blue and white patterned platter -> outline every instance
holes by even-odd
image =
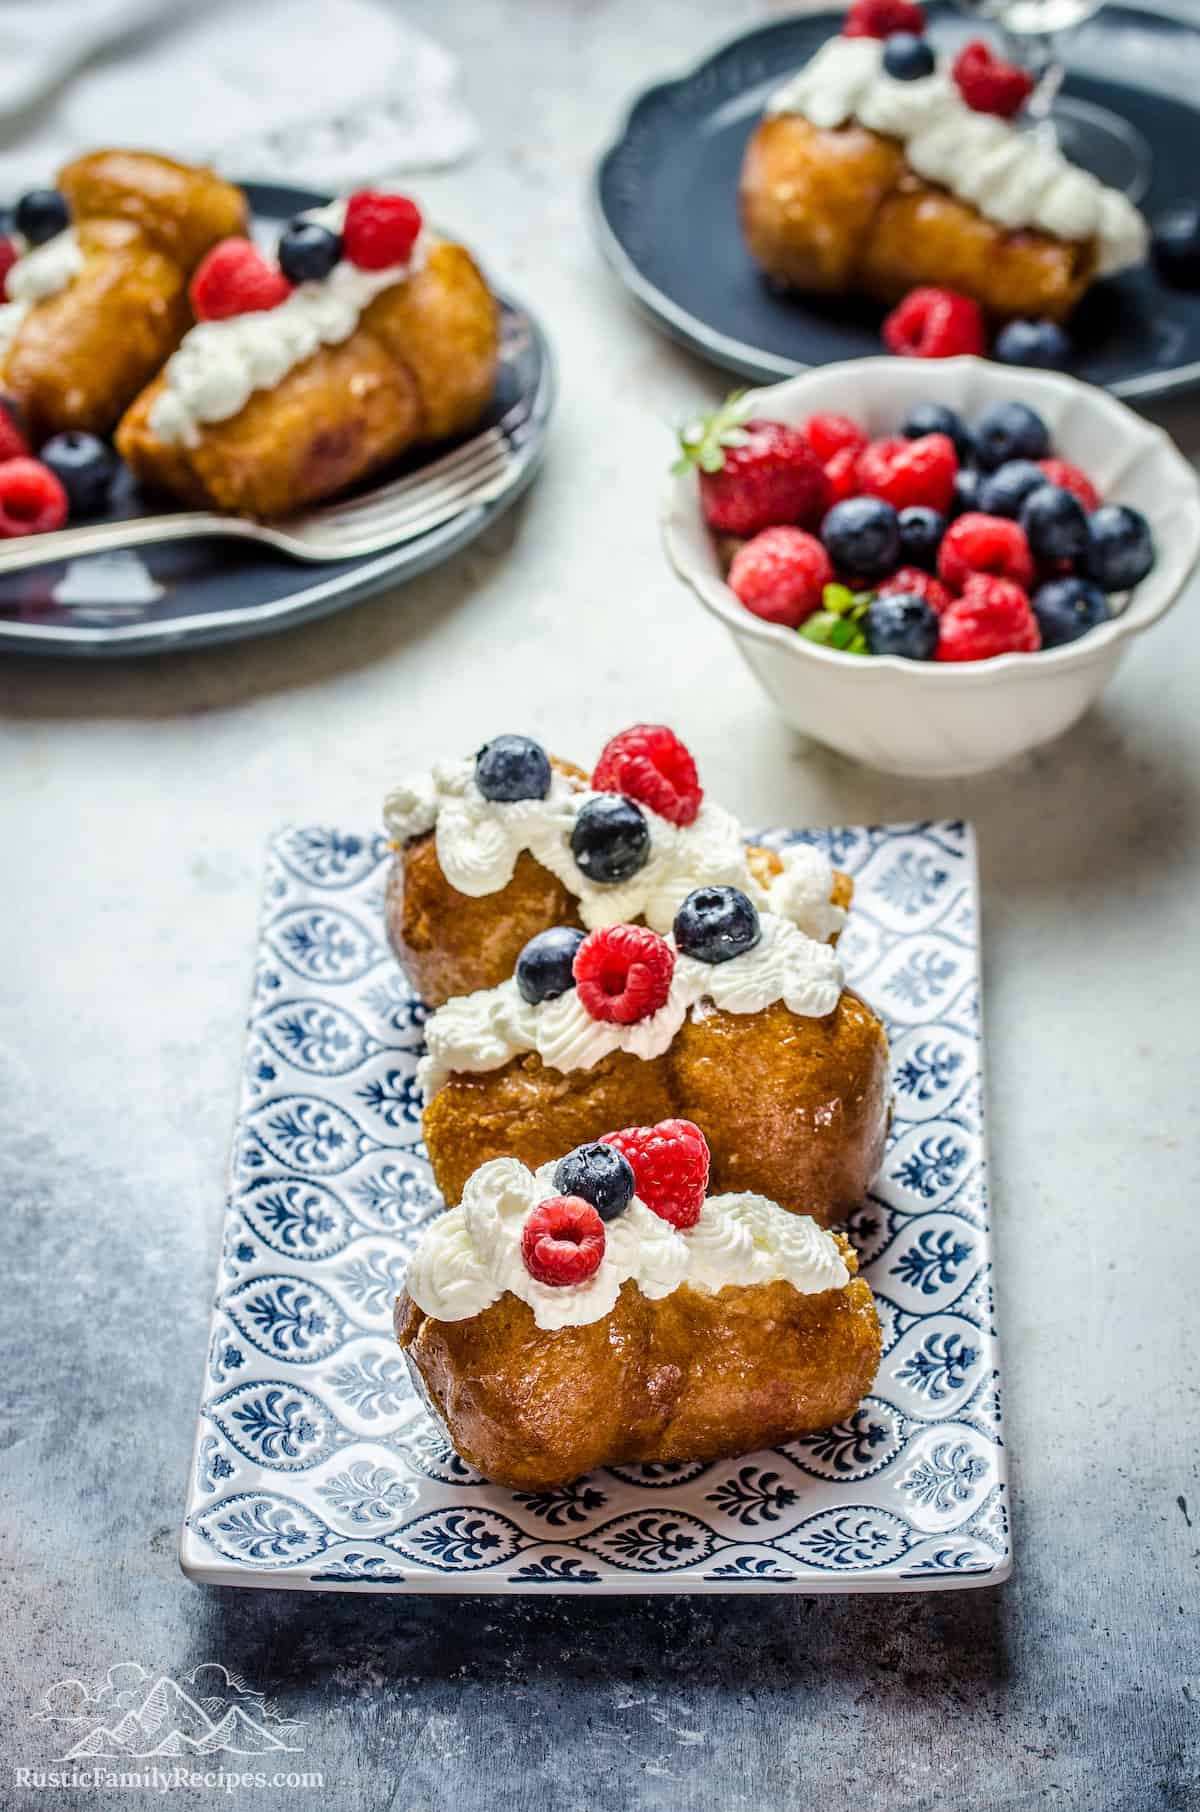
[[[848,1424],[779,1449],[718,1463],[619,1468],[542,1495],[515,1494],[484,1483],[458,1459],[415,1395],[391,1329],[391,1309],[412,1243],[440,1206],[421,1141],[416,1073],[424,1015],[383,940],[386,841],[317,827],[285,830],[272,845],[212,1332],[182,1543],[183,1569],[200,1582],[285,1588],[465,1592],[646,1592],[918,1590],[999,1582],[1010,1572],[1006,1471],[992,1302],[981,1062],[974,836],[961,822],[808,833],[856,878],[855,907],[841,946],[849,977],[885,1016],[891,1038],[896,1117],[878,1188],[850,1224],[884,1323],[884,1357],[874,1389]]]

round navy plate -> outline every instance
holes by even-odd
[[[725,368],[756,380],[773,382],[808,366],[879,353],[882,309],[840,298],[817,303],[773,290],[754,264],[740,236],[736,200],[742,154],[769,94],[841,27],[841,10],[789,17],[744,34],[681,79],[650,88],[634,103],[621,135],[600,160],[595,177],[593,215],[602,252],[635,299],[668,334]],[[1180,18],[1108,4],[1088,24],[1060,39],[1068,71],[1064,91],[1075,99],[1115,111],[1142,132],[1154,155],[1150,187],[1139,203],[1150,218],[1175,201],[1200,192],[1200,117],[1195,76],[1200,66],[1200,32]],[[1148,265],[1094,285],[1072,321],[1073,374],[1131,399],[1165,393],[1200,384],[1200,296],[1162,285]],[[931,35],[945,47],[975,33],[962,16],[936,0],[929,8]]]
[[[265,547],[223,539],[202,539],[90,556],[69,563],[49,561],[0,576],[0,650],[92,657],[143,654],[257,636],[329,613],[396,585],[442,562],[474,539],[527,489],[539,468],[554,397],[554,371],[547,340],[535,317],[521,303],[501,295],[501,362],[496,391],[486,414],[464,440],[492,427],[505,435],[509,456],[500,492],[423,535],[384,552],[336,562],[300,564]],[[280,222],[330,198],[290,187],[246,183],[244,187],[254,213],[256,235],[273,241]],[[354,494],[368,496],[372,485],[390,482],[452,451],[457,442],[445,441],[407,456]],[[126,472],[116,485],[112,519],[162,511],[162,501],[142,498]]]

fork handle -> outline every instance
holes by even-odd
[[[0,543],[0,573],[106,551],[167,542],[207,535],[232,536],[255,540],[268,536],[260,525],[234,517],[223,517],[210,512],[182,512],[175,514],[66,528],[36,537],[21,537]]]

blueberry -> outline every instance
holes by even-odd
[[[1045,483],[1029,493],[1021,508],[1019,520],[1035,558],[1045,561],[1075,560],[1083,554],[1088,542],[1088,519],[1083,507],[1074,495],[1061,487]]]
[[[597,883],[615,883],[629,879],[645,865],[650,851],[650,834],[646,818],[634,802],[618,794],[602,794],[590,800],[579,809],[570,838],[572,852],[581,871],[590,880]]]
[[[927,401],[912,408],[904,418],[900,432],[905,438],[916,439],[934,433],[946,434],[953,442],[960,461],[968,461],[974,457],[974,444],[972,434],[959,414],[946,406]]]
[[[1066,333],[1056,323],[1046,320],[1017,320],[1009,323],[1002,329],[993,346],[993,358],[1008,364],[1045,369],[1064,369],[1070,361],[1071,345]]]
[[[1178,203],[1155,220],[1152,241],[1152,255],[1157,270],[1167,283],[1183,289],[1200,288],[1200,202]]]
[[[592,1205],[603,1221],[610,1221],[623,1212],[633,1198],[636,1186],[634,1173],[627,1159],[613,1147],[600,1141],[578,1146],[561,1159],[554,1172],[554,1186],[561,1194],[579,1197]]]
[[[981,490],[982,476],[978,471],[967,467],[961,467],[955,478],[951,506],[951,515],[956,516],[969,512],[977,511],[980,507],[979,499]]]
[[[534,1004],[560,996],[575,986],[573,967],[575,956],[585,936],[581,930],[559,926],[536,935],[525,944],[517,959],[515,976],[518,992],[527,1003]]]
[[[869,652],[875,655],[894,655],[916,660],[927,660],[932,657],[938,642],[938,616],[923,598],[910,593],[894,593],[874,599],[867,609],[863,625]]]
[[[14,214],[14,227],[33,246],[41,245],[65,230],[70,222],[70,212],[66,199],[60,191],[53,189],[41,189],[28,192],[17,202]]]
[[[1016,519],[1027,496],[1047,484],[1046,475],[1038,465],[1029,459],[1007,461],[994,472],[983,477],[978,487],[977,507],[986,514]]]
[[[1050,582],[1040,587],[1033,597],[1032,606],[1040,628],[1043,648],[1051,648],[1069,643],[1110,618],[1110,611],[1105,593],[1097,585],[1078,578],[1070,577]]]
[[[761,937],[761,927],[757,910],[745,894],[735,887],[724,885],[711,885],[696,889],[685,898],[674,919],[673,932],[677,947],[682,954],[709,964],[720,964],[741,955],[758,944]]]
[[[924,38],[905,32],[895,32],[885,40],[883,61],[886,72],[895,79],[902,81],[916,80],[934,73],[935,58],[931,47]]]
[[[493,739],[478,751],[475,762],[475,780],[481,794],[490,801],[503,802],[546,798],[551,783],[551,767],[546,753],[538,743],[525,737],[505,733]]]
[[[866,580],[883,577],[897,566],[900,553],[900,532],[896,510],[881,499],[861,495],[836,504],[825,516],[820,532],[821,538],[835,566],[845,572]]]
[[[946,519],[938,511],[922,506],[912,506],[900,511],[898,519],[901,542],[902,563],[915,566],[931,573],[936,571],[937,553],[946,528]]]
[[[298,218],[290,223],[280,237],[277,250],[278,262],[285,277],[293,284],[309,281],[318,281],[327,276],[341,258],[343,248],[341,236],[316,222]]]
[[[1091,514],[1087,524],[1087,542],[1083,565],[1086,575],[1107,592],[1131,590],[1148,574],[1155,562],[1155,545],[1149,524],[1141,513],[1127,506],[1104,505]]]
[[[38,457],[58,478],[66,491],[71,518],[95,515],[107,507],[111,487],[118,463],[115,455],[105,442],[83,430],[67,430],[56,435],[43,446]]]
[[[1015,400],[993,404],[983,413],[975,427],[974,436],[979,463],[987,470],[994,470],[1010,460],[1021,459],[1037,460],[1047,456],[1049,448],[1049,435],[1043,420],[1028,406]]]

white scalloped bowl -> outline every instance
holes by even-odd
[[[1133,638],[1159,620],[1175,602],[1200,561],[1200,480],[1167,436],[1105,392],[1058,373],[1019,369],[968,357],[939,361],[880,357],[815,368],[777,385],[750,391],[754,414],[800,425],[814,413],[829,410],[850,414],[874,436],[893,433],[909,407],[929,399],[958,409],[970,423],[993,401],[1026,400],[1048,423],[1055,453],[1087,470],[1107,501],[1134,505],[1150,520],[1157,546],[1157,563],[1117,617],[1073,643],[1032,655],[1010,654],[977,663],[947,664],[853,655],[814,644],[745,610],[725,582],[701,511],[697,474],[672,475],[662,499],[661,527],[668,558],[705,608],[721,620],[780,715],[790,726],[871,767],[910,776],[955,777],[990,769],[1065,732],[1100,695]]]

